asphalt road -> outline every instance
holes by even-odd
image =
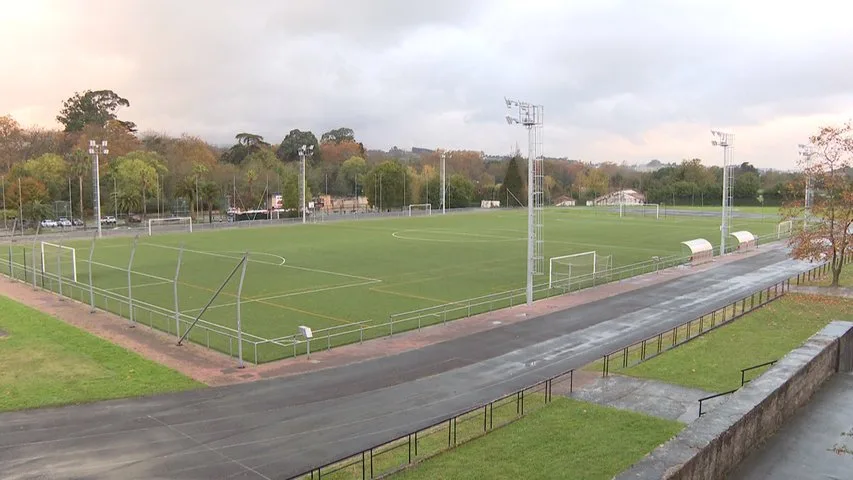
[[[7,479],[29,478],[130,479],[286,478],[403,435],[572,368],[579,367],[615,349],[694,318],[809,268],[807,264],[790,260],[780,247],[743,260],[607,299],[405,353],[299,376],[183,393],[62,408],[0,414],[0,477]]]

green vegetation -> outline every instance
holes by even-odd
[[[552,403],[520,420],[478,439],[441,454],[395,476],[402,479],[509,479],[532,478],[575,479],[609,479],[676,434],[683,427],[680,423],[564,398],[555,398]]]
[[[159,235],[141,238],[133,261],[133,295],[136,306],[154,305],[134,313],[138,320],[174,334],[172,281],[180,245],[185,245],[179,284],[180,311],[190,318],[198,313],[234,267],[243,251],[251,252],[242,299],[242,325],[248,339],[270,339],[295,334],[300,324],[317,330],[331,326],[358,330],[354,322],[385,323],[389,315],[522,287],[525,250],[525,215],[519,210],[452,215],[340,222],[271,228],[235,229],[203,233]],[[681,241],[702,236],[713,240],[718,236],[717,218],[674,217],[656,220],[652,217],[630,216],[620,219],[617,213],[581,208],[546,211],[546,257],[595,250],[601,255],[612,255],[613,268],[649,260],[654,255],[681,255]],[[95,287],[112,295],[127,296],[127,267],[132,241],[131,237],[99,239],[94,252],[92,273]],[[231,328],[235,328],[237,275],[201,319]],[[56,248],[46,249],[46,270],[69,279],[72,271],[69,251],[58,257]],[[78,283],[87,284],[90,241],[65,242],[76,249]],[[259,348],[259,361],[291,356],[294,350],[267,343]],[[773,233],[776,223],[757,220],[738,224],[758,234]],[[127,305],[97,294],[97,305],[127,315]],[[80,285],[72,289],[66,282],[64,293],[88,303],[88,290]],[[225,352],[236,351],[236,345],[212,335],[211,345]],[[481,305],[470,313],[509,306],[509,299]],[[571,272],[577,277],[592,270],[587,258]],[[13,261],[23,265],[25,245],[16,247]],[[387,334],[387,330],[366,329],[365,337]],[[440,315],[422,318],[422,325],[444,320]],[[201,331],[194,333],[196,342],[209,341]],[[395,326],[395,332],[418,325],[413,323]],[[447,317],[453,319],[468,313],[464,308]],[[57,281],[47,281],[44,287],[58,289]],[[338,342],[359,340],[359,332]],[[32,263],[32,251],[27,251],[27,265]],[[24,276],[19,266],[17,276]]]
[[[78,403],[191,389],[203,386],[180,374],[51,317],[4,297],[0,297],[0,329],[7,335],[0,338],[0,411],[13,410]]]
[[[853,266],[849,265],[845,265],[839,277],[839,286],[843,288],[853,288]],[[832,282],[832,276],[828,275],[816,281],[809,283],[812,285],[826,287],[830,286]]]
[[[783,298],[673,350],[647,361],[619,372],[626,375],[655,379],[714,392],[728,391],[740,386],[740,369],[779,359],[798,346],[832,320],[853,320],[853,301],[835,297],[789,294]],[[756,370],[748,373],[748,379],[759,375],[763,370]]]

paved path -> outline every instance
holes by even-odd
[[[845,446],[853,452],[853,373],[838,373],[827,381],[809,402],[771,438],[765,444],[761,449],[751,454],[729,478],[733,480],[745,479],[754,480],[849,479],[853,477],[853,453],[838,453],[833,449]]]
[[[581,366],[610,351],[723,306],[755,290],[779,282],[809,268],[805,263],[789,260],[781,249],[772,249],[740,261],[720,265],[711,270],[475,334],[430,345],[420,349],[307,374],[177,394],[0,415],[0,471],[7,480],[40,475],[53,478],[285,478],[408,433],[561,372]]]
[[[592,383],[576,390],[571,397],[616,408],[634,411],[661,418],[688,423],[695,421],[698,417],[699,411],[698,399],[714,394],[704,390],[685,387],[655,380],[616,375],[605,377],[599,377]],[[703,406],[703,410],[712,408],[715,399]],[[723,401],[725,397],[719,397],[719,401]]]
[[[794,292],[807,294],[831,296],[846,298],[853,298],[853,288],[839,287],[806,286],[791,286],[791,292]]]

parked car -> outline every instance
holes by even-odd
[[[139,223],[143,222],[141,216],[137,215],[131,215],[127,217],[126,221],[128,224],[135,223]]]
[[[42,228],[54,228],[58,226],[58,224],[55,220],[49,219],[43,219],[40,224]]]
[[[58,219],[57,224],[62,227],[70,227],[72,226],[72,222],[66,218],[62,217]]]
[[[101,224],[111,225],[115,225],[117,222],[116,223],[116,218],[113,216],[106,216],[101,218]]]
[[[72,221],[73,226],[84,226],[84,223],[82,219],[78,218],[74,218]]]

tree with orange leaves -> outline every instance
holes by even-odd
[[[807,210],[803,195],[783,205],[782,214],[786,220],[804,220],[803,228],[797,228],[789,241],[795,258],[813,261],[828,261],[831,267],[833,288],[839,286],[839,279],[843,268],[853,253],[853,124],[849,122],[841,127],[825,127],[810,139],[815,153],[800,160],[803,177],[809,179],[814,190],[811,204]],[[806,182],[802,180],[790,186],[790,191],[804,192]]]

